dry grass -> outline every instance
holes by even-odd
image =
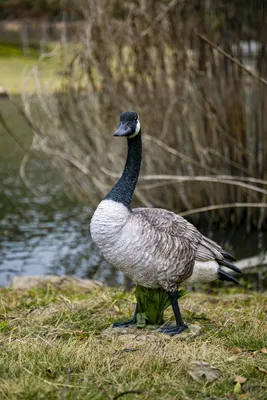
[[[266,310],[265,294],[250,294],[239,292],[230,292],[216,295],[192,294],[186,296],[180,301],[186,322],[201,325],[201,333],[199,337],[182,341],[176,338],[171,339],[164,336],[152,336],[143,341],[138,337],[106,336],[101,332],[115,320],[127,318],[132,311],[133,294],[126,294],[114,289],[98,290],[88,295],[68,292],[58,292],[51,288],[46,290],[36,289],[23,294],[3,288],[0,293],[0,353],[0,398],[5,399],[114,399],[119,393],[124,394],[125,399],[218,399],[265,399],[267,383],[267,375],[256,368],[267,369],[266,345],[267,341]],[[221,377],[212,383],[193,380],[188,373],[189,366],[196,360],[205,362],[221,370]],[[239,393],[234,398],[235,376],[247,378]],[[126,390],[137,392],[125,394]],[[172,314],[167,311],[167,318]]]

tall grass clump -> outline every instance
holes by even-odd
[[[85,0],[78,3],[84,15],[84,20],[81,24],[80,45],[68,66],[60,91],[48,96],[35,73],[36,96],[24,93],[24,111],[34,130],[33,150],[45,152],[60,169],[66,181],[79,198],[96,204],[114,183],[122,170],[125,158],[126,145],[113,139],[112,134],[118,122],[119,113],[128,109],[136,110],[139,114],[143,130],[144,152],[142,172],[136,192],[135,202],[142,205],[169,208],[186,215],[192,214],[195,223],[201,214],[208,219],[218,223],[239,225],[245,222],[248,229],[255,227],[259,229],[266,225],[267,170],[265,165],[267,157],[266,112],[266,88],[262,83],[223,55],[195,33],[201,32],[241,63],[246,63],[243,47],[260,34],[254,24],[244,37],[243,24],[229,25],[229,19],[235,9],[226,3],[222,9],[212,3],[154,0],[119,2],[115,0]],[[256,74],[264,75],[264,59],[263,46],[259,45],[249,60],[249,68]]]

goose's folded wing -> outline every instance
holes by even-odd
[[[172,212],[162,209],[148,208],[133,209],[133,217],[137,223],[142,225],[147,236],[147,242],[152,252],[156,252],[159,258],[158,269],[158,280],[161,286],[167,290],[176,290],[178,283],[189,277],[192,273],[195,260],[194,256],[198,246],[202,240],[202,235],[193,225],[180,216]]]
[[[202,235],[197,228],[182,217],[170,211],[154,208],[138,208],[133,210],[133,217],[137,217],[138,222],[142,224],[148,234],[149,240],[153,243],[160,255],[166,255],[166,263],[162,262],[159,269],[159,278],[162,286],[174,290],[176,282],[181,282],[188,278],[192,274],[194,265],[196,261],[206,261],[215,260],[220,265],[226,266],[231,269],[237,271],[237,267],[229,262],[234,258],[226,252],[216,243]]]
[[[199,261],[220,260],[227,260],[227,262],[233,261],[235,260],[233,256],[225,251],[222,247],[210,239],[200,233],[195,226],[182,217],[170,211],[157,208],[137,208],[132,210],[133,212],[140,215],[144,221],[146,221],[158,231],[175,237],[181,239],[181,247],[185,241],[186,243],[187,251],[189,254],[188,241],[190,244],[191,251],[193,251],[195,260]]]
[[[182,238],[187,239],[198,242],[201,240],[202,236],[195,226],[188,222],[187,220],[173,212],[164,209],[156,208],[136,208],[132,210],[134,214],[141,216],[144,221],[146,221],[158,231],[163,232],[169,235]]]

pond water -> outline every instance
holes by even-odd
[[[15,134],[15,138],[5,131],[0,123],[0,286],[11,284],[12,277],[16,275],[26,275],[65,274],[99,279],[111,285],[121,284],[123,279],[122,274],[118,273],[115,268],[109,267],[105,264],[91,240],[89,230],[90,218],[93,211],[90,205],[80,205],[72,198],[66,195],[67,191],[63,184],[57,171],[52,169],[46,160],[40,158],[29,162],[28,172],[30,179],[26,187],[19,174],[19,167],[25,151],[22,147],[27,148],[31,139],[31,132],[13,106],[5,99],[0,99],[1,112]],[[260,232],[254,232],[247,236],[245,228],[213,230],[211,226],[206,225],[201,227],[201,231],[218,242],[239,259],[257,255],[260,251],[267,250],[267,235]]]

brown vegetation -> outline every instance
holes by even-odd
[[[139,204],[163,207],[190,214],[196,209],[202,211],[207,207],[206,217],[215,221],[239,224],[246,221],[247,228],[264,226],[266,218],[267,173],[266,168],[267,151],[265,86],[196,35],[196,30],[203,32],[238,60],[244,62],[242,42],[244,31],[233,31],[231,41],[226,37],[224,29],[209,29],[218,23],[218,15],[197,5],[194,1],[186,3],[178,0],[130,2],[125,3],[123,11],[124,19],[114,18],[117,1],[102,0],[98,2],[88,0],[83,2],[82,9],[87,23],[81,38],[82,46],[70,63],[60,93],[48,97],[35,80],[39,107],[36,111],[36,97],[24,96],[25,111],[33,126],[35,134],[33,148],[44,152],[58,165],[67,181],[76,195],[96,204],[112,185],[124,166],[125,148],[112,137],[120,112],[129,109],[138,111],[143,129],[144,155],[142,174],[136,193],[136,198]],[[255,54],[256,61],[248,66],[264,76],[263,48],[261,44]]]

